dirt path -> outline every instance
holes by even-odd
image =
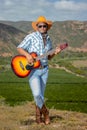
[[[61,67],[57,64],[55,64],[55,68],[57,68],[63,70],[64,70],[69,73],[74,74],[77,76],[81,77],[85,77],[85,76],[77,74],[69,70],[64,67]],[[54,67],[50,65],[49,67],[54,68]]]
[[[33,102],[28,102],[25,104],[13,107],[8,106],[3,104],[0,105],[0,130],[87,130],[87,114],[83,113],[72,112],[68,111],[63,111],[51,109],[50,108],[50,112],[51,124],[47,125],[37,125],[35,122],[35,107]]]

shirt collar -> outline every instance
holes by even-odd
[[[37,35],[42,39],[42,36],[40,32],[38,31],[36,31]],[[49,37],[47,33],[46,36],[47,34],[46,38],[48,39]]]

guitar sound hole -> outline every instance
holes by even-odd
[[[33,64],[32,66],[28,65],[26,65],[26,69],[28,70],[32,70],[33,68]]]
[[[23,71],[25,70],[23,63],[20,61],[19,62],[20,66]]]

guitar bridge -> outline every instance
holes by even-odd
[[[19,60],[20,67],[23,69],[21,70],[25,70],[23,63],[20,61]]]
[[[26,65],[26,69],[28,70],[32,70],[33,69],[33,65]]]

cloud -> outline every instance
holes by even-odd
[[[73,11],[76,11],[87,10],[87,4],[85,3],[79,2],[79,3],[75,1],[72,1],[62,0],[54,3],[54,7],[59,10]]]
[[[5,0],[4,5],[6,6],[10,6],[14,3],[10,0]]]
[[[51,0],[0,0],[0,19],[3,20],[10,20],[14,21],[23,20],[35,20],[38,16],[43,15],[47,17],[48,19],[57,20],[64,20],[73,19],[71,20],[76,19],[76,20],[83,19],[81,20],[87,19],[87,2],[80,2],[80,0],[78,0],[78,2],[74,0],[53,0],[55,1]],[[83,12],[84,14],[82,17]]]

